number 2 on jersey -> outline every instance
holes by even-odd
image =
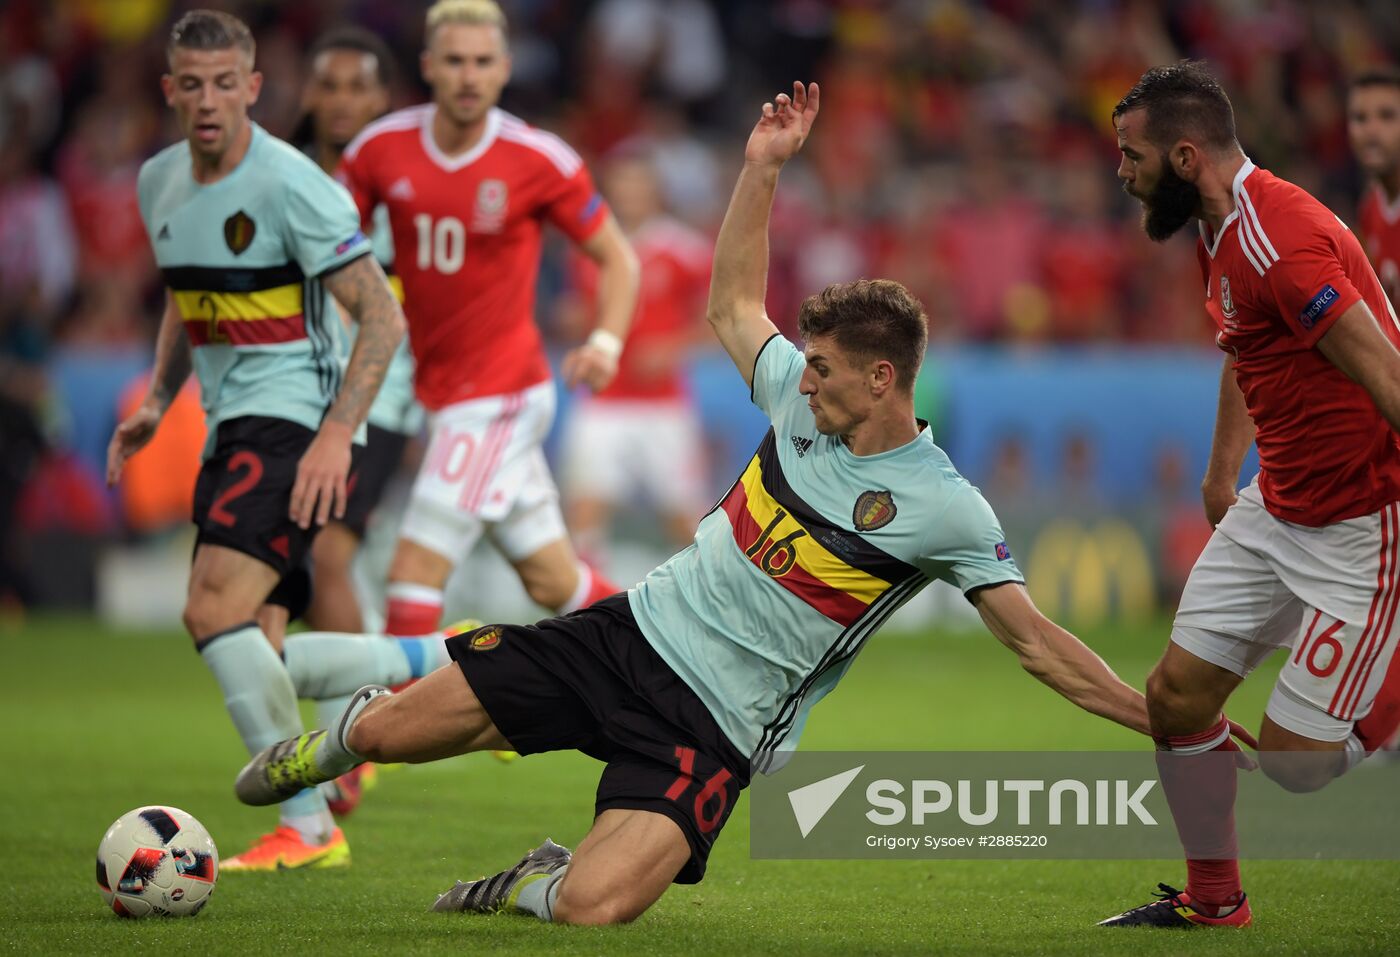
[[[440,274],[451,275],[460,270],[465,258],[466,231],[462,220],[449,216],[435,220],[428,214],[420,213],[413,216],[417,235],[417,267],[421,270],[436,269]]]

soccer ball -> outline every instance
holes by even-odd
[[[214,888],[218,871],[218,852],[207,830],[191,815],[174,807],[150,806],[132,810],[115,821],[101,840],[96,856],[96,879],[105,903],[122,917],[167,916],[194,916],[205,906]]]

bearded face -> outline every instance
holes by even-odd
[[[1200,193],[1196,186],[1177,175],[1171,167],[1166,154],[1161,155],[1161,176],[1146,196],[1127,190],[1142,202],[1144,209],[1142,223],[1147,236],[1155,242],[1163,242],[1181,229],[1191,218],[1200,205]]]

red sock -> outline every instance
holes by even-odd
[[[590,567],[591,577],[591,585],[584,599],[584,607],[590,606],[600,600],[615,594],[622,590],[617,584],[613,582],[596,569]]]
[[[1370,712],[1363,718],[1355,722],[1353,730],[1368,754],[1386,746],[1395,736],[1400,727],[1400,650],[1393,655]]]
[[[1223,715],[1210,728],[1199,733],[1158,739],[1158,771],[1187,859],[1187,892],[1193,906],[1208,917],[1235,906],[1242,897],[1234,813],[1237,785],[1233,752],[1240,750],[1229,735],[1229,727]]]
[[[410,583],[390,583],[387,589],[387,612],[385,630],[388,635],[404,637],[428,634],[438,629],[443,607],[443,594],[441,589]]]
[[[562,615],[590,606],[601,599],[617,593],[621,589],[595,569],[583,561],[578,561],[577,566],[579,578],[573,595],[555,611]]]

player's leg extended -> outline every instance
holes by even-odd
[[[509,870],[480,880],[461,882],[440,897],[432,909],[445,912],[464,911],[488,913],[509,909],[555,922],[588,925],[626,923],[636,919],[661,897],[691,856],[691,848],[677,823],[664,814],[636,809],[610,809],[602,812],[573,855],[549,840]]]
[[[274,646],[254,619],[279,577],[276,570],[257,559],[221,545],[201,544],[195,553],[184,619],[206,663],[220,685],[228,711],[250,754],[301,730],[293,684]],[[322,866],[348,862],[348,847],[334,825],[323,799],[313,791],[291,796],[281,809],[282,826],[270,836],[284,847],[278,853],[284,866],[303,864]],[[268,855],[258,854],[257,860],[242,854],[225,862],[224,867],[236,871]],[[271,848],[267,840],[253,850]]]
[[[236,782],[236,793],[245,804],[264,805],[281,801],[287,795],[341,776],[365,761],[423,763],[479,750],[512,748],[495,726],[460,669],[449,664],[397,694],[375,685],[360,690],[339,720],[329,728],[295,736],[263,749],[244,767]]]
[[[1188,878],[1184,893],[1162,885],[1168,896],[1103,922],[1107,926],[1187,926],[1221,921],[1243,923],[1250,917],[1240,883],[1234,816],[1236,790],[1234,746],[1222,709],[1233,689],[1269,654],[1292,641],[1304,607],[1279,580],[1267,560],[1235,543],[1218,530],[1200,556],[1183,592],[1169,646],[1147,681],[1147,704],[1158,751],[1159,777],[1186,853]],[[1234,509],[1226,522],[1240,518]]]
[[[1276,523],[1274,539],[1280,573],[1307,606],[1267,708],[1261,739],[1261,763],[1266,774],[1289,791],[1315,791],[1384,744],[1400,723],[1400,673],[1395,652],[1400,635],[1394,627],[1394,611],[1400,590],[1395,544],[1400,526],[1400,505],[1391,504],[1374,513],[1306,532],[1286,523]]]

